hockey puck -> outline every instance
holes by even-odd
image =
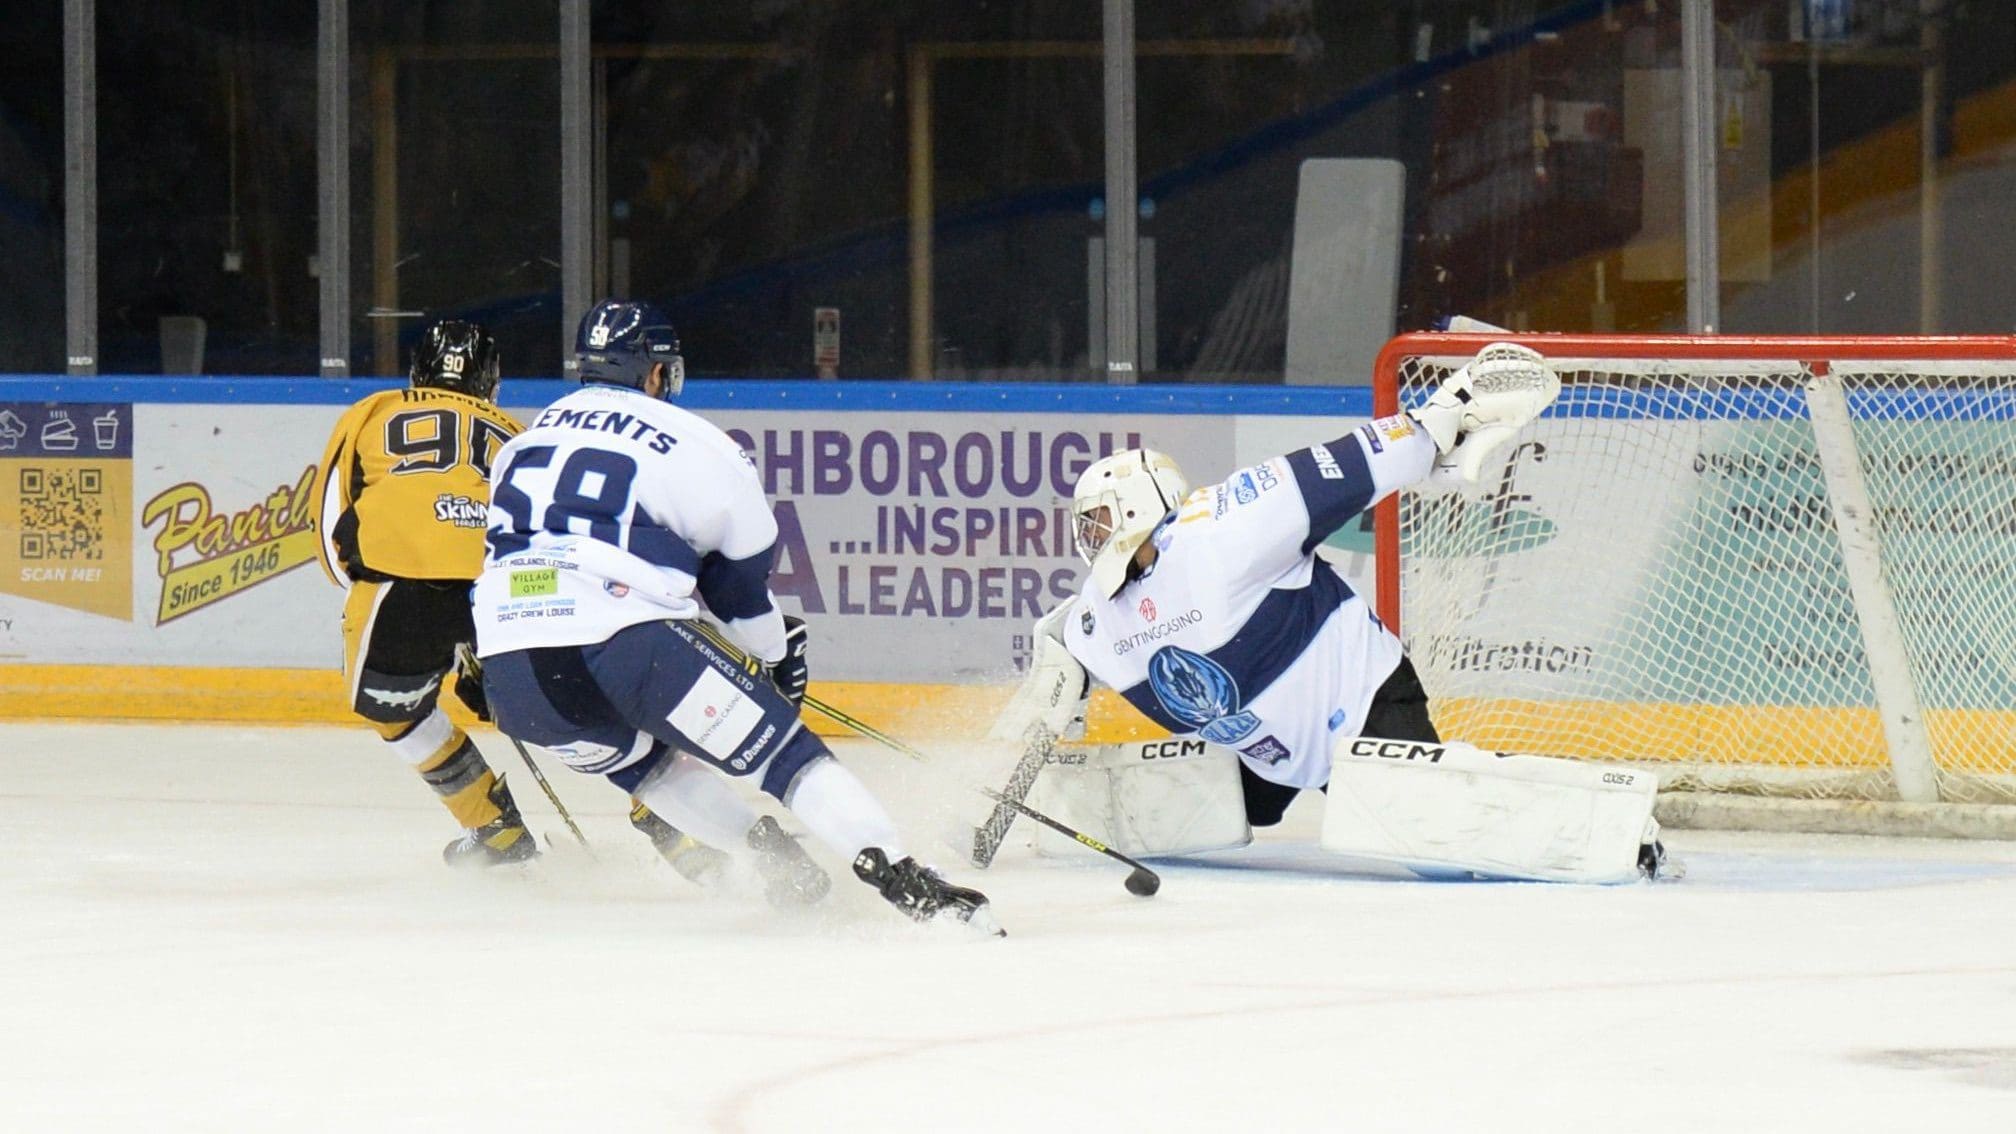
[[[1153,873],[1145,870],[1135,870],[1126,879],[1124,885],[1129,892],[1138,896],[1152,896],[1158,892],[1160,883],[1159,877]]]

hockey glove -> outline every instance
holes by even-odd
[[[492,718],[482,680],[482,664],[471,649],[464,645],[457,649],[458,665],[453,687],[454,694],[472,713],[480,722],[491,722]]]
[[[783,619],[785,627],[785,657],[770,666],[770,676],[777,688],[796,706],[801,706],[807,691],[809,680],[809,670],[806,658],[808,643],[806,623],[801,618],[785,615]]]

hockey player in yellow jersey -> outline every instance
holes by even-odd
[[[457,668],[474,637],[467,591],[482,565],[492,457],[521,427],[493,403],[502,370],[494,339],[476,324],[450,320],[430,325],[414,355],[407,388],[369,395],[344,412],[326,448],[317,485],[324,568],[348,592],[343,615],[344,665],[351,705],[440,797],[465,834],[443,849],[447,862],[488,865],[526,860],[538,852],[508,789],[470,739],[436,705],[442,685],[453,674],[454,694],[486,721],[480,673]],[[728,855],[689,837],[633,799],[630,820],[684,877],[710,885],[727,869]]]
[[[482,565],[491,457],[521,427],[493,403],[501,369],[495,342],[481,327],[456,320],[430,325],[413,357],[409,388],[374,393],[353,405],[340,419],[326,448],[317,484],[324,568],[347,592],[343,614],[344,668],[351,705],[433,789],[466,833],[443,850],[448,862],[494,863],[524,860],[538,853],[510,793],[465,732],[442,712],[436,700],[456,665],[458,647],[474,640],[467,590]],[[483,716],[479,682],[457,680],[456,694]]]

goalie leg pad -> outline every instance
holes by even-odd
[[[1060,747],[1052,753],[1037,785],[1033,807],[1102,840],[1120,853],[1138,856],[1179,855],[1246,846],[1251,840],[1235,751],[1194,739],[1169,739],[1108,745]],[[1037,834],[1038,852],[1063,855],[1084,853],[1076,843],[1043,827]]]
[[[1639,879],[1638,852],[1652,825],[1656,777],[1644,771],[1541,756],[1494,753],[1456,742],[1434,744],[1358,737],[1336,746],[1321,842],[1338,854],[1393,863],[1430,875],[1458,871],[1496,878],[1587,883],[1618,883]]]

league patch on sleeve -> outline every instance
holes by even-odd
[[[1288,759],[1290,752],[1274,735],[1269,734],[1259,741],[1240,750],[1242,754],[1250,759],[1270,765],[1276,765]]]
[[[1376,419],[1369,424],[1389,442],[1396,442],[1414,435],[1415,431],[1414,419],[1403,413]]]

